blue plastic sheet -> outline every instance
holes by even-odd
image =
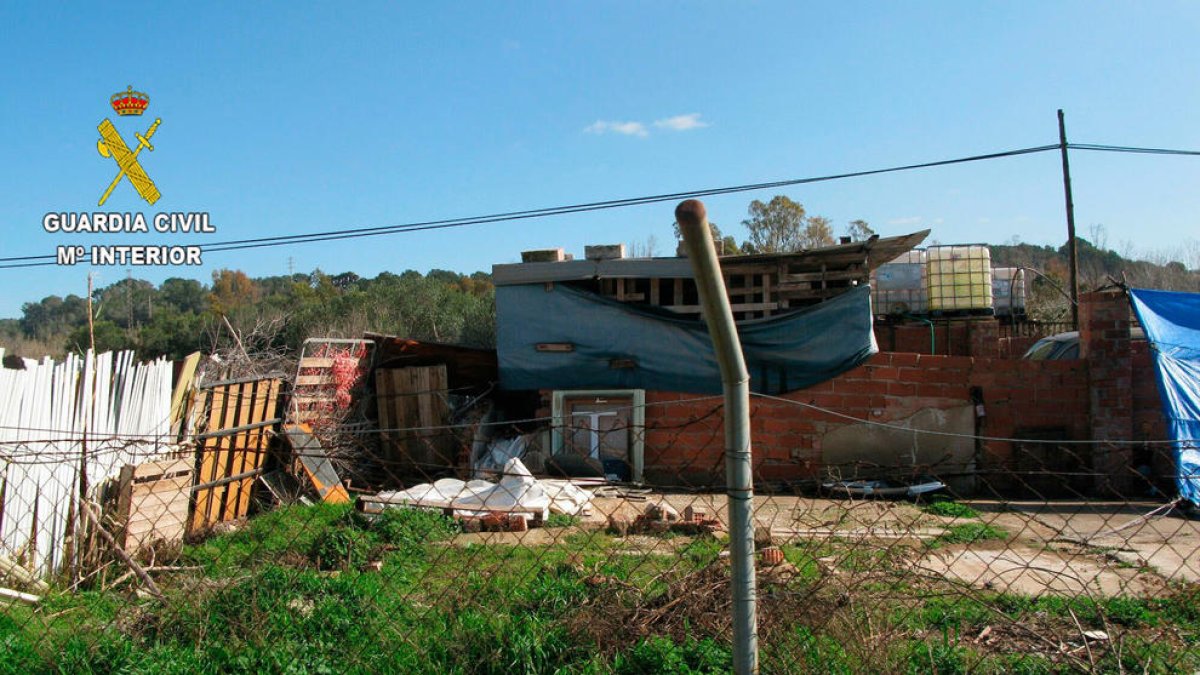
[[[1196,442],[1200,437],[1200,294],[1136,289],[1131,289],[1130,294],[1133,307],[1151,345],[1158,385],[1171,438],[1175,443],[1179,495],[1200,506],[1200,448]]]
[[[642,389],[698,393],[720,393],[722,389],[718,367],[705,323],[654,307],[629,305],[562,284],[501,286],[496,289],[497,317],[497,345],[501,387],[510,390],[551,389]],[[773,317],[741,322],[737,325],[754,392],[776,394],[807,387],[854,368],[878,351],[873,334],[869,286],[860,286],[824,303]],[[547,351],[568,346],[570,351]]]

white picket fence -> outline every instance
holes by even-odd
[[[26,360],[26,370],[0,369],[0,555],[19,562],[40,575],[52,574],[63,566],[70,517],[77,513],[81,467],[86,467],[89,500],[107,479],[115,478],[124,464],[137,463],[169,454],[173,450],[169,419],[172,388],[172,363],[164,359],[136,365],[132,352],[89,354],[82,356],[72,355],[57,363],[48,357],[35,364]]]

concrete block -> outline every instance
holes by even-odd
[[[601,260],[622,259],[626,257],[626,253],[625,244],[596,245],[591,245],[585,246],[585,258],[588,260]]]
[[[561,262],[567,259],[562,248],[551,248],[549,249],[543,249],[522,251],[521,255],[523,263],[539,262]]]

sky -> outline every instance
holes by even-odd
[[[107,244],[202,245],[231,240],[416,222],[865,170],[1058,143],[1056,109],[1064,108],[1071,142],[1199,149],[1200,3],[972,2],[843,3],[602,2],[402,3],[0,3],[0,135],[7,161],[0,163],[0,257],[52,255],[59,246]],[[329,273],[447,269],[467,273],[519,260],[522,249],[560,247],[581,258],[585,244],[656,242],[660,256],[673,253],[673,202],[581,214],[340,241],[204,254],[200,266],[58,265],[0,270],[0,317],[19,317],[21,305],[48,295],[85,294],[89,271],[100,288],[130,275],[157,283],[171,276],[208,280],[221,267],[264,277],[319,269]],[[709,217],[725,232],[742,240],[749,201],[785,194],[843,231],[848,221],[862,218],[883,236],[932,228],[932,242],[1063,244],[1066,232],[1060,156],[1051,152],[984,162],[707,198]],[[1118,251],[1175,254],[1200,238],[1200,158],[1075,151],[1070,156],[1078,230]],[[47,212],[207,212],[216,233],[83,235],[45,232]],[[119,169],[97,151],[97,125],[107,117],[130,145],[157,118],[163,120],[139,161],[163,196],[151,207],[122,179],[103,208],[96,201]],[[129,86],[151,97],[143,117],[117,117],[108,100]]]

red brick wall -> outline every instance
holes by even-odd
[[[1162,411],[1162,405],[1154,370],[1148,342],[1140,340],[1130,342],[1132,357],[1132,374],[1133,438],[1140,440],[1166,439],[1168,433],[1166,421]]]
[[[974,318],[970,319],[937,319],[930,325],[918,323],[895,324],[891,323],[876,323],[874,327],[877,343],[881,351],[942,355],[986,357],[998,357],[1006,355],[1001,351],[1001,341],[999,337],[999,325],[995,318]]]
[[[888,422],[906,418],[925,408],[947,409],[970,404],[970,387],[982,388],[986,412],[981,431],[984,436],[1011,437],[1019,429],[1065,427],[1072,438],[1088,438],[1088,395],[1086,365],[1080,361],[1040,362],[883,352],[867,363],[833,380],[784,396],[789,401],[799,401],[857,419]],[[652,482],[695,485],[719,483],[723,474],[723,432],[720,399],[696,401],[693,395],[647,391],[645,462],[647,480]],[[756,475],[762,480],[795,480],[818,477],[821,461],[821,439],[829,430],[855,422],[838,416],[786,403],[756,397],[752,402],[752,429]],[[984,442],[984,470],[1002,468],[1011,460],[1012,448],[1006,442]]]
[[[1129,304],[1123,291],[1081,294],[1079,303],[1081,357],[1088,362],[1090,377],[1089,400],[1093,440],[1127,441],[1133,438],[1133,376],[1129,334]],[[1133,483],[1133,449],[1127,442],[1113,445],[1097,445],[1093,452],[1093,468],[1101,478],[1096,485],[1097,490],[1116,495],[1128,494]]]

